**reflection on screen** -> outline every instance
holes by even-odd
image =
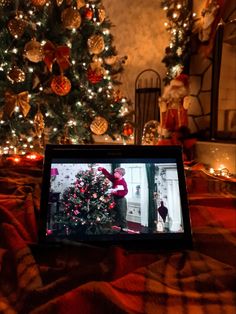
[[[157,163],[122,163],[118,164],[104,163],[52,163],[51,168],[50,195],[48,205],[47,230],[47,236],[63,239],[75,236],[80,237],[91,235],[138,234],[183,233],[182,217],[177,166],[175,162],[159,162]]]

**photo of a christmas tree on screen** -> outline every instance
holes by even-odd
[[[0,2],[0,124],[0,147],[8,152],[25,152],[39,149],[44,147],[45,143],[72,144],[82,144],[93,143],[96,136],[106,135],[113,140],[127,140],[133,134],[131,107],[130,101],[121,93],[119,87],[120,77],[126,58],[119,56],[113,43],[114,39],[110,30],[112,26],[101,1],[95,0],[6,0]]]
[[[110,228],[111,228],[114,214],[112,209],[115,207],[114,199],[111,193],[109,193],[110,183],[103,174],[96,172],[98,171],[91,164],[88,170],[80,170],[76,175],[76,180],[74,184],[66,189],[63,193],[62,202],[64,211],[57,218],[56,224],[60,225],[62,233],[75,234],[81,232],[85,234],[100,234],[107,233]]]

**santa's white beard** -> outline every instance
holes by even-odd
[[[179,99],[183,98],[188,95],[188,91],[186,87],[184,85],[180,86],[177,86],[169,85],[165,87],[164,92],[162,97],[165,99]]]

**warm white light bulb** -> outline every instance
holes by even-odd
[[[209,169],[210,174],[214,174],[214,169],[212,168]]]

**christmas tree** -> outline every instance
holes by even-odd
[[[101,2],[97,0],[0,0],[0,144],[2,148],[19,153],[44,147],[45,143],[80,143],[85,144],[94,142],[94,135],[108,135],[113,140],[128,139],[132,132],[130,102],[119,92],[120,77],[126,57],[119,57],[113,43],[113,37],[110,31],[112,25]]]
[[[75,233],[81,232],[87,234],[99,234],[111,232],[111,228],[113,217],[112,209],[115,205],[113,197],[109,192],[110,184],[103,174],[98,174],[94,165],[90,165],[89,170],[80,170],[76,176],[76,180],[75,184],[64,191],[62,200],[64,208],[64,212],[57,222],[64,225],[65,231],[67,233]]]

